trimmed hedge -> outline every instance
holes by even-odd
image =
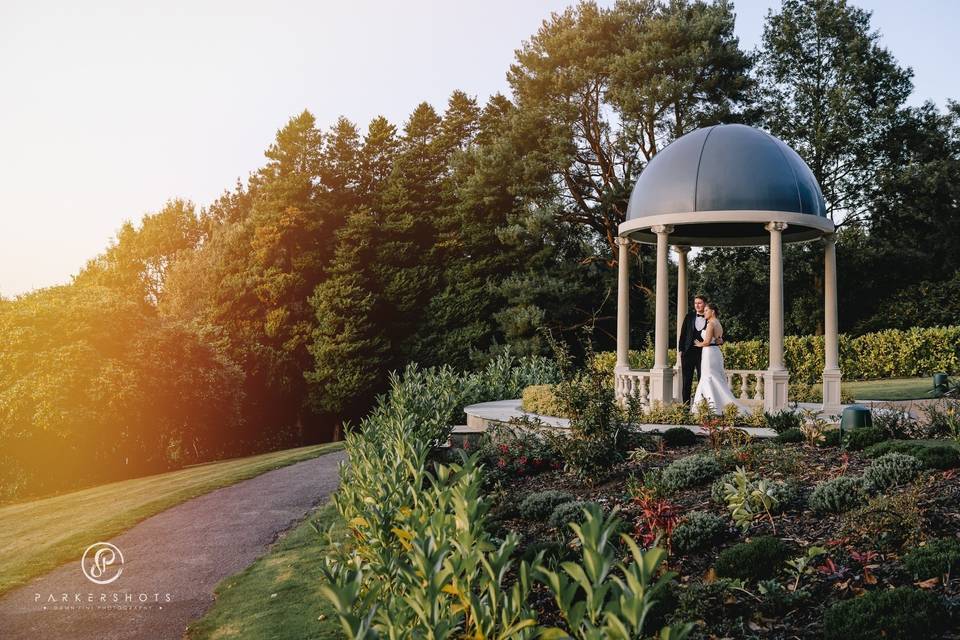
[[[913,328],[906,330],[886,330],[854,337],[841,335],[839,340],[840,364],[845,380],[858,380],[926,376],[939,371],[954,373],[960,371],[960,326]],[[786,336],[784,344],[786,366],[791,375],[791,382],[818,383],[821,379],[824,362],[824,336]],[[758,340],[729,342],[721,347],[727,369],[762,369],[767,367],[768,347],[766,341]],[[630,352],[630,367],[649,369],[653,362],[653,345],[644,349]],[[597,355],[597,365],[613,371],[616,359],[615,352],[605,352]],[[671,349],[669,357],[671,364],[676,362],[676,352]]]

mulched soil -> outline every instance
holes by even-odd
[[[793,508],[773,517],[773,523],[758,519],[746,533],[734,525],[724,507],[711,501],[711,483],[666,496],[681,515],[697,509],[723,516],[731,524],[722,543],[706,552],[688,555],[670,554],[667,568],[678,573],[676,593],[714,581],[713,565],[720,550],[762,535],[776,535],[802,555],[809,545],[829,548],[828,558],[817,561],[814,575],[803,575],[800,589],[807,597],[777,610],[764,601],[755,582],[748,582],[743,590],[727,589],[715,602],[705,597],[699,609],[676,612],[696,615],[696,638],[799,638],[822,637],[823,611],[834,603],[863,594],[867,590],[910,585],[939,592],[960,609],[960,576],[915,583],[900,562],[902,554],[931,537],[960,537],[960,471],[927,471],[909,487],[888,491],[886,495],[904,507],[878,512],[873,519],[858,513],[818,515],[807,508],[807,498],[816,484],[841,475],[859,475],[870,461],[860,452],[843,452],[839,448],[769,443],[749,447],[750,454],[744,462],[749,470],[771,480],[791,480],[800,486],[800,499]],[[641,478],[645,470],[664,467],[680,457],[712,451],[707,443],[688,447],[655,451],[639,464],[630,462],[615,466],[602,481],[587,484],[557,470],[512,480],[493,492],[494,504],[491,514],[495,535],[503,536],[511,530],[522,535],[521,555],[530,545],[552,541],[567,545],[569,559],[577,558],[573,533],[553,530],[547,522],[524,520],[517,508],[528,493],[556,488],[574,494],[578,499],[598,502],[606,509],[615,509],[631,529],[642,520],[641,510],[626,490],[629,476]],[[551,595],[539,584],[532,595],[542,623],[561,623]],[[778,581],[792,590],[794,579],[784,565]],[[874,552],[877,557],[859,562],[865,552]]]

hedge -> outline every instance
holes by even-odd
[[[960,373],[960,326],[900,329],[893,329],[851,337],[842,334],[839,338],[840,364],[844,380],[861,380],[927,376],[937,372]],[[785,363],[791,375],[791,382],[818,383],[821,379],[824,361],[824,336],[786,336],[784,341]],[[767,368],[768,342],[761,340],[748,340],[726,343],[722,347],[726,368],[754,370]],[[630,350],[630,363],[632,368],[649,369],[653,363],[653,346],[649,345],[641,350]],[[612,371],[616,361],[616,352],[605,352],[597,355],[597,365]],[[671,364],[676,362],[676,350],[670,350],[669,359]]]

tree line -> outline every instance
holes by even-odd
[[[586,1],[550,16],[520,47],[507,75],[510,92],[481,102],[455,90],[442,110],[422,102],[400,126],[378,116],[362,128],[344,117],[322,128],[308,110],[291,117],[265,153],[267,162],[204,209],[178,198],[136,223],[126,223],[107,248],[67,284],[0,301],[0,465],[6,497],[135,475],[205,460],[330,439],[344,421],[362,417],[393,371],[410,362],[467,369],[508,351],[516,355],[546,353],[543,330],[568,339],[590,324],[597,349],[612,347],[615,331],[616,235],[635,180],[650,159],[674,139],[704,125],[738,122],[758,126],[785,140],[807,161],[822,186],[829,211],[838,225],[840,321],[845,332],[950,323],[960,309],[960,254],[954,244],[960,233],[960,104],[908,106],[913,71],[900,65],[870,25],[870,13],[842,0],[786,0],[767,16],[761,46],[746,52],[734,34],[735,13],[729,1],[629,0],[604,9]],[[692,282],[722,305],[729,335],[744,339],[766,334],[767,257],[761,248],[703,250],[692,263]],[[808,335],[822,330],[822,249],[816,242],[786,248],[787,332]],[[642,345],[652,330],[653,257],[651,247],[633,246],[633,344]]]

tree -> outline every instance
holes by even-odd
[[[844,0],[784,0],[779,13],[769,13],[765,24],[757,71],[761,89],[764,125],[775,135],[794,148],[809,165],[822,189],[829,213],[838,225],[861,222],[867,216],[872,184],[886,160],[880,152],[890,129],[897,122],[902,108],[912,89],[912,70],[899,67],[891,53],[879,44],[879,34],[871,30],[869,12],[850,5]]]
[[[583,2],[547,20],[535,36],[523,44],[508,75],[518,109],[517,137],[537,139],[538,143],[525,158],[525,173],[549,177],[551,189],[540,194],[542,205],[557,197],[563,205],[556,210],[565,221],[587,226],[606,244],[606,256],[615,256],[614,237],[625,216],[629,192],[640,170],[666,143],[698,127],[738,119],[749,98],[749,57],[740,50],[733,32],[734,15],[729,2],[660,2],[644,0],[619,2],[611,9],[601,9],[591,2]]]
[[[105,253],[89,261],[86,266],[74,279],[80,283],[99,284],[122,292],[131,299],[154,307],[158,305],[164,295],[167,276],[173,263],[182,255],[198,246],[204,237],[203,227],[195,212],[194,203],[180,199],[169,200],[161,211],[143,216],[138,228],[127,220]]]

